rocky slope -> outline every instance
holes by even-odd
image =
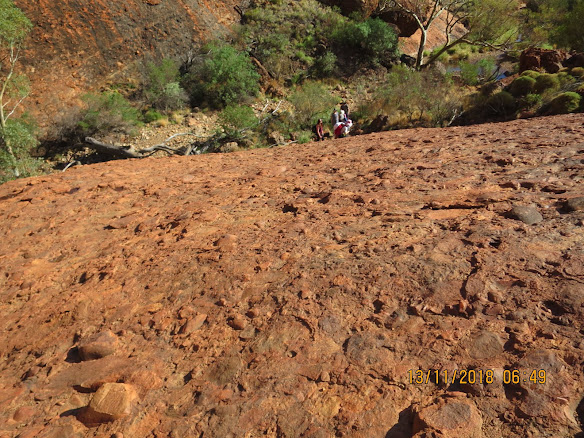
[[[303,145],[217,155],[118,161],[70,169],[65,173],[11,182],[0,186],[0,334],[0,437],[333,437],[566,437],[581,433],[584,349],[582,330],[584,294],[584,116],[568,115],[462,128],[405,130]],[[408,370],[422,370],[421,378]]]
[[[26,72],[33,85],[33,93],[27,107],[38,119],[42,125],[55,121],[59,114],[67,111],[67,106],[76,104],[75,98],[105,81],[124,82],[129,76],[139,80],[139,64],[147,60],[168,57],[185,60],[193,50],[204,42],[224,34],[239,17],[234,8],[241,3],[235,0],[221,0],[210,2],[199,0],[127,0],[111,2],[100,1],[83,2],[68,0],[51,1],[45,0],[34,1],[14,0],[16,4],[34,24],[23,60]]]

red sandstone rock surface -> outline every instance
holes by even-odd
[[[120,161],[70,169],[65,173],[11,182],[0,186],[0,437],[299,437],[500,437],[573,436],[581,431],[584,349],[582,334],[584,291],[584,117],[580,114],[468,127],[395,131],[339,140],[227,154]],[[483,371],[483,382],[452,381],[454,371]],[[433,371],[419,383],[411,382],[408,370]],[[532,370],[545,370],[545,379],[530,380]],[[517,382],[504,382],[515,372]]]

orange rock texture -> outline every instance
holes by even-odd
[[[64,173],[10,182],[0,186],[0,437],[298,437],[480,437],[573,436],[581,431],[584,351],[582,336],[584,316],[584,117],[580,114],[467,127],[395,131],[325,142],[225,154],[118,161],[69,169]]]

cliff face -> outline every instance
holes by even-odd
[[[15,0],[16,4],[34,24],[23,63],[33,86],[33,93],[27,107],[34,112],[41,124],[46,124],[78,95],[105,78],[114,77],[117,73],[132,68],[133,61],[163,56],[168,57],[186,56],[190,50],[203,42],[228,31],[229,26],[239,18],[234,8],[238,4],[238,0],[221,0],[210,2],[203,0],[124,0],[113,2],[103,0],[87,1],[60,0],[56,1],[40,0],[34,2]]]

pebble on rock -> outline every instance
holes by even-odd
[[[245,329],[246,325],[246,322],[244,318],[240,315],[236,315],[229,321],[229,325],[234,329],[237,330],[241,330]]]
[[[199,329],[203,325],[207,318],[207,314],[199,314],[193,318],[188,320],[181,328],[179,332],[181,334],[189,334]]]
[[[99,359],[115,353],[118,347],[118,339],[116,335],[110,331],[104,331],[93,336],[82,342],[78,348],[80,358],[84,361]]]
[[[509,213],[509,217],[520,221],[528,225],[536,224],[543,221],[543,217],[539,211],[535,207],[529,206],[514,206]]]
[[[584,211],[584,197],[575,197],[577,198],[572,198],[568,200],[567,200],[565,205],[567,210],[574,212],[577,211]]]

